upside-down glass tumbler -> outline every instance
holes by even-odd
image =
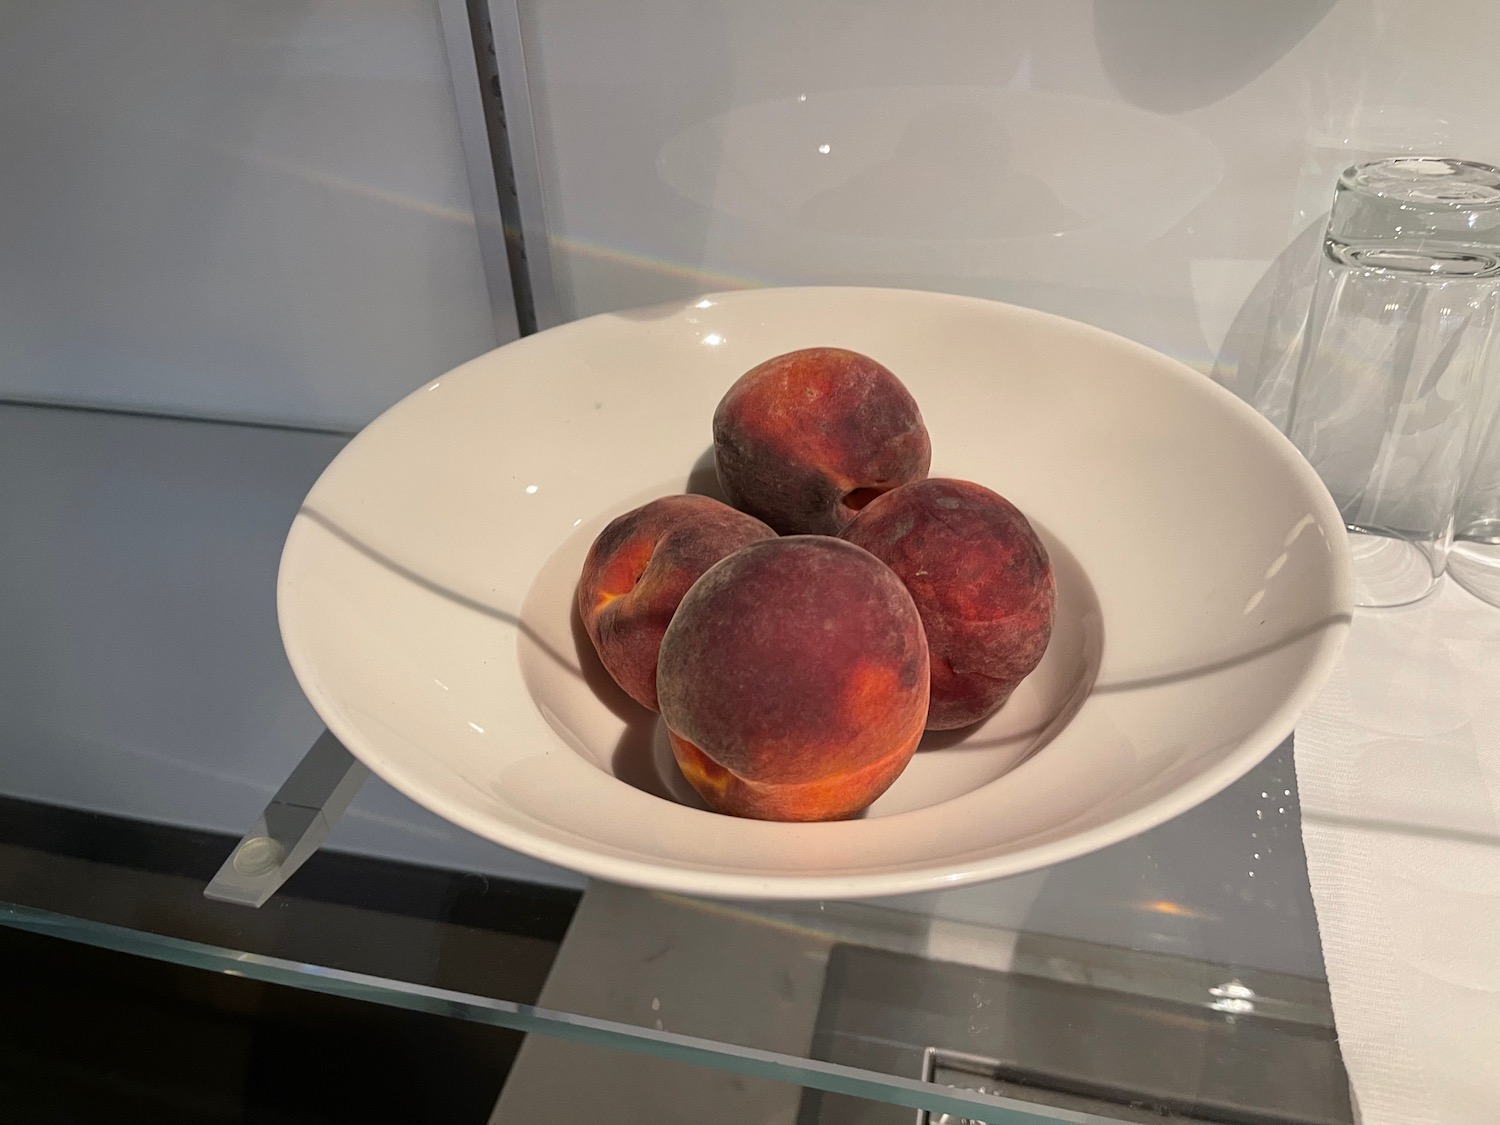
[[[1324,244],[1323,266],[1307,322],[1287,433],[1328,485],[1349,530],[1359,606],[1394,606],[1416,601],[1432,590],[1446,566],[1460,493],[1474,463],[1487,364],[1493,364],[1500,295],[1500,171],[1488,165],[1449,159],[1404,157],[1350,167],[1338,181]]]

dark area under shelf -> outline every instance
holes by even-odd
[[[11,1122],[481,1122],[486,1121],[524,1037],[517,1032],[153,960],[0,926],[0,1123]],[[577,892],[346,854],[319,852],[260,910],[205,900],[201,890],[237,841],[230,836],[0,797],[0,902],[170,937],[531,1003],[536,1001],[580,898]]]

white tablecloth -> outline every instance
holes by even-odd
[[[1500,1125],[1500,614],[1450,582],[1422,603],[1399,610],[1358,610],[1343,658],[1326,689],[1297,726],[1295,748],[1305,846],[1338,1031],[1362,1125]]]

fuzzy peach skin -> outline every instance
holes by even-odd
[[[711,498],[694,494],[663,497],[616,518],[596,538],[585,560],[577,591],[579,615],[606,670],[633,699],[652,710],[657,710],[657,660],[661,640],[684,595],[709,567],[750,542],[773,538],[775,533],[760,521]]]
[[[915,401],[895,376],[875,360],[847,349],[820,347],[799,350],[767,360],[741,376],[719,403],[713,421],[715,460],[720,483],[730,503],[764,521],[781,534],[811,533],[837,535],[865,503],[882,492],[926,476],[930,463],[931,443]]]
[[[915,604],[894,573],[865,551],[830,536],[794,536],[751,544],[712,567],[686,595],[662,642],[658,671],[661,710],[677,762],[686,778],[714,810],[739,816],[775,820],[831,820],[852,817],[873,802],[904,769],[924,731],[929,681],[927,646]]]
[[[932,478],[893,490],[873,500],[845,531],[843,538],[872,552],[899,576],[911,594],[924,624],[931,657],[931,701],[927,723],[928,729],[953,729],[976,723],[1001,707],[1021,680],[1039,664],[1050,638],[1055,605],[1055,584],[1047,552],[1023,514],[1000,495],[980,485],[960,480]]]

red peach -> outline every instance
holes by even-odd
[[[837,535],[869,500],[885,491],[926,476],[930,461],[930,441],[914,399],[891,372],[871,358],[845,349],[820,347],[798,350],[766,361],[741,376],[720,402],[712,420],[716,465],[721,486],[732,504],[763,520],[781,534],[810,533]]]
[[[595,540],[586,558],[577,590],[580,618],[606,670],[631,697],[652,710],[657,710],[657,659],[662,637],[682,598],[703,573],[720,560],[749,543],[774,537],[774,532],[762,522],[707,496],[677,495],[660,498],[614,519]]]
[[[929,677],[927,647],[916,608],[897,576],[866,551],[829,536],[797,536],[752,543],[710,568],[685,596],[662,641],[658,670],[661,711],[681,772],[714,810],[741,816],[777,820],[831,820],[851,817],[872,803],[904,769],[920,739],[926,716]]]
[[[927,728],[952,729],[975,723],[997,710],[1040,661],[1050,637],[1055,601],[1055,584],[1047,552],[1023,514],[1004,498],[982,486],[967,481],[933,478],[898,488],[873,500],[843,534],[845,539],[866,549],[891,567],[910,591],[924,624],[931,655],[931,700]]]

